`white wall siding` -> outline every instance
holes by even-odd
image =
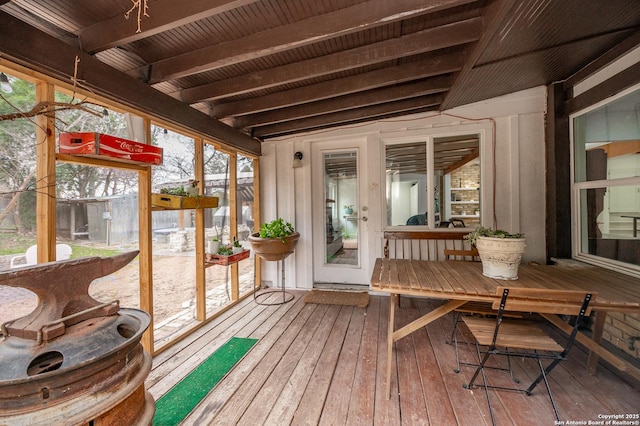
[[[442,114],[426,113],[373,122],[367,125],[361,125],[268,140],[264,144],[261,170],[263,222],[279,217],[292,221],[302,236],[295,253],[287,259],[287,288],[313,288],[312,253],[312,222],[314,215],[311,209],[311,144],[355,137],[367,137],[368,144],[365,173],[368,181],[370,267],[381,254],[383,226],[383,141],[465,132],[481,132],[485,142],[481,154],[483,180],[482,221],[485,226],[493,226],[493,126],[495,122],[496,188],[496,210],[497,226],[513,232],[525,232],[527,236],[527,249],[523,261],[545,262],[545,190],[544,119],[547,89],[543,86],[458,108]],[[280,278],[274,262],[266,262],[263,278],[266,282]],[[291,162],[296,151],[304,152],[303,167],[293,170]]]

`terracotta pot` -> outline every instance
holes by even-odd
[[[289,254],[293,253],[295,247],[301,234],[297,232],[284,238],[284,242],[278,238],[260,238],[258,233],[251,234],[248,239],[255,254],[268,261],[277,261],[286,258]]]
[[[518,267],[521,261],[521,257],[525,250],[525,238],[503,238],[477,237],[476,245],[483,267],[483,275],[493,278],[507,280],[514,280],[518,278]]]

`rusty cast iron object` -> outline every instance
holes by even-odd
[[[104,304],[93,299],[88,292],[89,286],[94,279],[111,274],[127,265],[139,252],[135,251],[116,256],[106,258],[92,257],[40,264],[35,266],[0,273],[0,281],[2,285],[25,288],[36,294],[39,300],[38,306],[33,312],[2,327],[3,335],[6,331],[12,336],[21,337],[34,340],[41,334],[40,340],[47,341],[64,334],[67,327],[91,318],[115,314],[119,308],[116,303]]]
[[[149,424],[155,410],[153,399],[144,388],[144,381],[151,370],[151,357],[143,350],[140,339],[150,323],[150,317],[146,312],[136,309],[120,308],[118,301],[104,303],[95,300],[88,293],[89,286],[94,279],[113,273],[129,263],[139,252],[135,251],[107,258],[94,257],[46,263],[0,273],[0,284],[28,289],[38,295],[39,303],[35,310],[26,316],[3,324],[0,347],[0,425],[71,424],[85,424],[95,421],[100,424]]]

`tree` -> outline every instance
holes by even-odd
[[[20,231],[35,228],[36,145],[47,141],[36,141],[36,127],[35,116],[42,114],[52,114],[55,118],[55,127],[58,134],[62,132],[95,132],[106,133],[122,137],[127,137],[127,123],[125,115],[73,97],[69,95],[57,92],[53,103],[36,103],[35,84],[9,75],[12,93],[0,93],[0,196],[10,201],[0,212],[0,224],[14,211],[14,220]],[[56,195],[62,198],[85,198],[127,193],[137,189],[137,177],[135,173],[120,170],[76,164],[59,163],[56,167]],[[21,200],[27,192],[33,195]]]

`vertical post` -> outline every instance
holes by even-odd
[[[196,253],[195,257],[196,267],[196,320],[203,321],[206,319],[206,289],[204,261],[205,256],[204,247],[205,234],[204,230],[205,222],[204,217],[205,213],[205,209],[196,209],[195,216],[195,245]],[[201,137],[194,140],[195,147],[194,170],[194,178],[198,181],[199,195],[203,195],[204,187],[204,143]]]
[[[229,154],[229,210],[230,218],[229,222],[230,228],[230,238],[237,237],[238,214],[241,214],[241,208],[239,213],[237,203],[237,154],[234,152]],[[239,299],[239,263],[235,263],[231,265],[231,300],[235,301]]]
[[[54,117],[41,114],[36,116],[36,201],[37,233],[37,259],[38,263],[56,260],[56,213],[55,144]],[[36,103],[46,102],[52,104],[54,100],[55,87],[51,84],[39,81],[36,85]]]
[[[253,180],[254,208],[253,212],[254,224],[253,232],[258,232],[261,226],[260,213],[261,210],[260,205],[261,196],[260,198],[260,162],[257,158],[253,160],[253,167],[254,173]],[[262,263],[259,257],[254,255],[254,278],[255,276],[254,285],[254,290],[261,287],[262,280],[261,275],[261,267]]]
[[[387,351],[387,372],[386,376],[387,399],[389,399],[391,394],[391,382],[392,360],[393,353],[394,333],[395,305],[397,296],[391,292],[390,295],[389,320],[388,327],[388,335],[387,342],[388,346]]]
[[[150,314],[151,320],[149,327],[143,335],[141,341],[143,346],[148,353],[154,354],[153,286],[152,251],[152,222],[151,199],[151,168],[150,166],[144,171],[138,172],[138,199],[139,221],[139,248],[140,252],[139,256],[140,296],[140,308]],[[150,126],[150,120],[146,118],[144,120],[146,144],[151,141]]]

